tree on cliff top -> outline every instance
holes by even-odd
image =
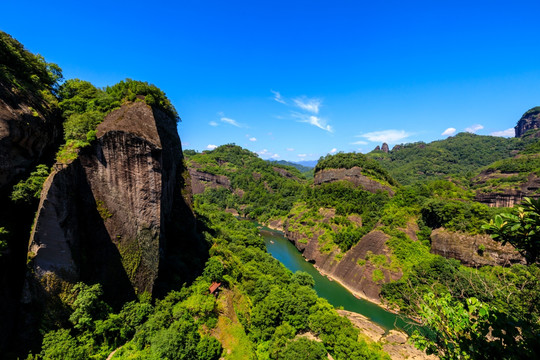
[[[518,206],[515,214],[505,213],[496,216],[487,224],[483,225],[483,229],[490,233],[492,238],[497,241],[501,241],[504,246],[508,242],[517,249],[525,258],[528,265],[533,264],[539,261],[540,253],[540,199],[536,200],[525,197],[520,207]]]

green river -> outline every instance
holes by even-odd
[[[408,328],[407,323],[400,316],[385,310],[379,306],[366,300],[357,298],[345,288],[336,281],[332,281],[320,274],[314,266],[306,260],[291,242],[283,236],[281,232],[266,228],[259,230],[265,241],[267,250],[274,258],[278,260],[293,272],[300,271],[304,271],[310,274],[314,278],[315,282],[314,288],[318,295],[328,300],[329,303],[336,307],[342,307],[346,310],[362,314],[387,331],[396,328],[404,329]]]

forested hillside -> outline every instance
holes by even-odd
[[[451,175],[464,176],[482,167],[503,159],[510,158],[529,144],[533,143],[536,139],[526,138],[506,138],[490,136],[484,136],[467,133],[461,133],[444,140],[435,141],[427,144],[421,142],[400,145],[387,153],[380,151],[371,151],[367,156],[378,161],[400,184],[407,185],[419,181],[446,177]]]

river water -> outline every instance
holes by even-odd
[[[265,240],[267,250],[272,256],[278,260],[293,272],[300,271],[304,271],[310,274],[314,278],[315,282],[314,288],[318,295],[328,300],[329,303],[336,307],[340,306],[346,310],[362,314],[387,331],[396,328],[407,329],[407,324],[400,316],[390,312],[366,300],[357,298],[345,288],[336,281],[332,281],[320,274],[314,266],[306,260],[291,242],[283,236],[281,232],[264,228],[259,231]]]

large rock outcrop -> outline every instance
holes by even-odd
[[[10,183],[19,175],[27,173],[32,167],[36,165],[46,151],[52,149],[62,135],[61,119],[48,105],[45,101],[33,95],[17,96],[10,91],[6,85],[0,83],[0,188]]]
[[[463,265],[475,267],[490,265],[508,266],[517,263],[525,264],[525,260],[514,247],[508,244],[504,246],[492,239],[487,235],[472,235],[456,232],[451,232],[440,228],[433,231],[431,235],[431,252],[449,258],[453,258],[459,260]]]
[[[315,232],[313,237],[308,237],[298,232],[288,230],[287,223],[284,227],[286,237],[293,242],[296,247],[308,261],[312,262],[317,269],[322,273],[336,279],[354,293],[367,298],[375,302],[381,302],[379,297],[382,285],[387,282],[400,279],[402,275],[400,271],[394,271],[384,268],[380,269],[368,261],[363,260],[370,255],[385,255],[389,260],[390,252],[386,246],[386,242],[389,236],[380,231],[376,230],[372,231],[366,235],[354,246],[350,249],[340,258],[341,251],[337,249],[330,251],[323,250],[323,246],[319,241],[319,234]],[[379,269],[383,275],[384,279],[378,279],[374,278],[374,271]]]
[[[158,282],[171,276],[170,267],[186,263],[173,258],[181,253],[182,246],[195,238],[194,218],[191,209],[191,193],[189,176],[183,164],[182,151],[175,120],[143,103],[138,102],[126,105],[110,113],[98,127],[97,140],[90,146],[81,150],[77,159],[68,164],[57,164],[45,184],[30,241],[31,270],[28,277],[22,302],[33,303],[43,294],[53,298],[77,281],[102,284],[106,298],[114,304],[133,298],[136,293],[148,292],[155,293]]]
[[[324,169],[316,172],[314,176],[314,184],[317,185],[343,180],[348,181],[358,187],[361,187],[367,191],[375,193],[378,191],[387,191],[391,196],[395,192],[388,186],[380,183],[362,174],[362,169],[356,166],[350,169]]]
[[[192,182],[193,194],[200,194],[204,192],[206,188],[225,188],[229,190],[232,190],[231,184],[229,178],[224,175],[217,175],[205,172],[195,167],[190,167],[189,172]]]
[[[538,190],[540,189],[540,177],[535,173],[530,173],[525,181],[518,183],[513,187],[500,187],[493,189],[487,187],[478,189],[474,200],[488,205],[491,207],[512,207],[517,204],[521,203],[524,197],[539,198]],[[482,172],[472,180],[475,185],[480,186],[484,185],[490,180],[495,180],[520,176],[516,173],[503,173],[489,169]]]
[[[515,127],[515,137],[522,137],[527,131],[540,129],[540,107],[536,107],[527,111],[520,119]],[[535,137],[540,136],[540,133],[536,132]]]

